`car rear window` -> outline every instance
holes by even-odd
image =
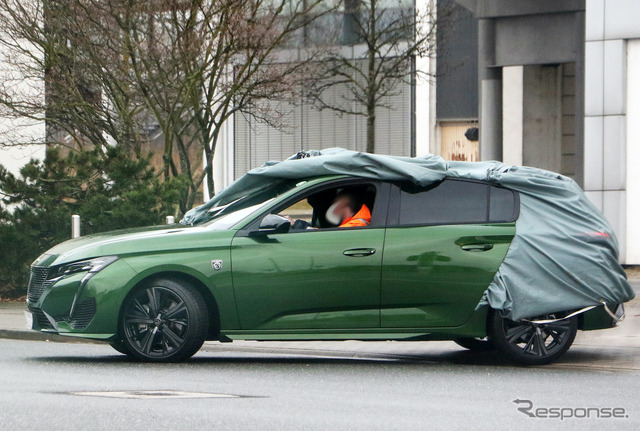
[[[489,222],[509,222],[514,221],[517,217],[516,197],[515,192],[503,188],[492,186],[488,186],[490,191]]]
[[[406,225],[466,224],[471,223],[504,222],[514,221],[517,217],[517,198],[513,191],[479,182],[455,180],[445,180],[434,187],[419,189],[409,185],[401,187],[399,215],[399,225]]]

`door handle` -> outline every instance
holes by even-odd
[[[473,244],[463,245],[461,246],[462,250],[475,252],[482,251],[487,251],[492,249],[493,248],[493,244],[487,243],[483,244]]]
[[[360,257],[369,256],[375,254],[376,250],[371,248],[358,248],[356,249],[349,249],[344,251],[343,253],[345,256],[354,257]]]

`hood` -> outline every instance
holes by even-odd
[[[216,230],[204,227],[188,227],[177,225],[163,226],[157,226],[113,231],[89,235],[69,240],[59,244],[50,249],[33,262],[33,266],[51,266],[96,257],[110,255],[123,256],[142,253],[180,250],[224,245],[228,246],[232,237],[235,232],[227,230]]]

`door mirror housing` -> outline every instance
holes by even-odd
[[[266,236],[272,234],[288,233],[291,227],[291,222],[287,218],[274,214],[270,214],[265,216],[261,222],[258,230],[250,232],[250,236]]]

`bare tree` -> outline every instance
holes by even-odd
[[[234,113],[241,111],[265,121],[277,122],[279,116],[272,104],[260,102],[290,98],[313,73],[316,55],[312,50],[291,49],[309,22],[328,11],[324,0],[43,0],[5,0],[0,6],[0,49],[7,53],[6,60],[28,80],[45,82],[37,95],[8,86],[0,86],[0,108],[9,116],[46,121],[48,141],[76,148],[86,145],[126,145],[136,156],[158,135],[163,139],[162,169],[165,178],[182,177],[188,188],[179,210],[184,211],[194,205],[205,179],[209,190],[213,191],[213,159],[223,125]]]
[[[367,138],[366,152],[375,152],[375,129],[377,108],[383,107],[392,108],[384,102],[399,92],[399,85],[404,83],[412,84],[416,78],[424,79],[429,77],[429,72],[422,70],[415,70],[414,63],[416,57],[431,57],[435,52],[435,2],[429,0],[427,9],[415,10],[413,1],[403,0],[344,0],[344,12],[342,45],[353,46],[354,50],[336,48],[325,63],[324,79],[317,81],[317,86],[308,94],[320,109],[329,109],[345,114],[364,116],[366,120]],[[331,101],[325,98],[325,90],[335,86],[346,86],[347,92],[338,101]]]
[[[295,39],[310,20],[322,13],[318,8],[324,0],[215,0],[211,1],[193,1],[186,7],[171,4],[167,6],[162,19],[155,19],[153,24],[145,27],[132,20],[119,19],[118,24],[125,37],[126,48],[136,82],[164,132],[166,155],[170,154],[171,146],[177,147],[181,165],[189,161],[186,155],[192,145],[199,149],[204,149],[204,171],[191,178],[190,188],[195,191],[206,177],[208,189],[213,190],[213,158],[223,124],[235,113],[241,111],[265,121],[276,121],[280,113],[274,112],[271,104],[259,103],[264,100],[292,99],[301,82],[309,79],[315,53],[307,49],[302,59],[287,57],[285,47],[295,44]]]
[[[84,63],[69,41],[74,38],[64,25],[48,18],[54,13],[59,16],[68,16],[70,9],[50,1],[26,1],[6,0],[0,4],[0,49],[3,74],[0,84],[0,108],[3,118],[20,121],[27,119],[33,122],[42,122],[46,120],[49,130],[66,130],[67,142],[74,140],[81,145],[88,139],[101,143],[104,128],[101,123],[104,118],[98,111],[102,107],[92,99],[89,77],[79,65]],[[44,143],[43,137],[14,135],[2,137],[2,143],[8,145],[30,143]],[[84,121],[89,115],[91,122]]]

